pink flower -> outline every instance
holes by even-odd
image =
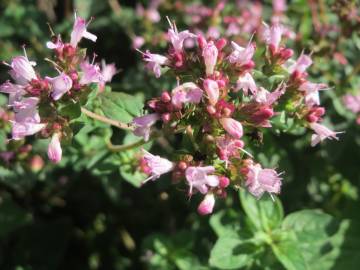
[[[250,5],[250,1],[238,1],[238,4],[239,10],[243,10],[241,14],[241,20],[243,21],[242,26],[242,31],[251,34],[255,32],[259,27],[261,25],[262,17],[262,6],[261,2],[255,1],[256,2],[252,1]]]
[[[37,106],[39,99],[35,97],[28,97],[30,98],[25,98],[19,101],[14,101],[14,103],[12,104],[14,112],[15,112],[15,122],[20,123],[32,123],[36,124],[40,123],[40,117],[38,112],[37,111]]]
[[[255,45],[252,43],[251,43],[245,48],[242,47],[232,41],[231,44],[233,48],[233,52],[230,54],[229,58],[229,62],[238,66],[242,66],[247,64],[251,61],[255,51]]]
[[[101,72],[102,80],[99,84],[99,92],[105,91],[104,90],[105,88],[106,82],[110,82],[115,74],[117,73],[116,67],[114,63],[110,64],[106,64],[105,60],[102,60],[101,64],[102,64]]]
[[[14,101],[11,105],[13,108],[14,112],[18,115],[23,111],[35,111],[36,109],[36,107],[39,101],[39,98],[35,97],[27,97],[29,98],[24,98],[20,100],[16,101]],[[15,118],[19,119],[17,117]],[[20,120],[16,120],[18,121]]]
[[[239,150],[243,148],[244,147],[244,143],[242,140],[236,139],[231,138],[227,136],[221,136],[216,139],[216,143],[218,151],[217,150],[220,159],[223,160],[227,161],[231,158],[239,158],[240,156]]]
[[[215,198],[213,193],[208,193],[210,194],[206,194],[204,198],[199,205],[197,210],[200,215],[207,215],[212,213],[215,203]]]
[[[285,93],[286,89],[286,85],[280,85],[277,89],[272,92],[270,92],[264,88],[262,87],[259,88],[257,92],[255,98],[254,96],[255,101],[264,105],[270,106],[275,102]]]
[[[214,26],[210,26],[207,31],[206,36],[209,38],[213,39],[217,39],[219,38],[221,34],[218,28]]]
[[[238,24],[239,23],[233,22],[231,22],[228,26],[226,30],[226,31],[225,35],[228,36],[235,36],[240,34],[241,33],[241,29]]]
[[[13,108],[15,113],[15,117],[14,121],[11,121],[12,125],[12,136],[14,140],[22,139],[26,136],[32,135],[38,132],[47,125],[40,123],[40,117],[37,111],[37,104],[40,99],[33,97],[29,97],[31,98],[26,98],[20,101],[15,101],[13,104]]]
[[[62,42],[61,37],[59,34],[58,36],[54,42],[52,41],[48,41],[46,44],[47,48],[52,49],[62,49],[64,47],[64,43]]]
[[[323,125],[316,123],[310,123],[310,128],[315,131],[315,134],[312,135],[311,140],[311,146],[314,146],[326,139],[334,139],[338,140],[337,134],[344,133],[342,132],[335,132],[329,129]]]
[[[260,164],[253,165],[248,166],[248,172],[246,176],[246,182],[245,184],[248,188],[249,192],[259,199],[262,196],[264,192],[279,194],[281,186],[281,179],[276,171],[272,169],[262,169]]]
[[[204,61],[206,69],[206,75],[208,75],[208,76],[213,74],[217,61],[218,54],[218,50],[216,46],[214,45],[213,41],[209,41],[211,42],[206,43],[203,48],[202,50],[202,54]]]
[[[255,95],[257,91],[257,87],[255,82],[251,74],[247,72],[245,74],[238,78],[237,85],[235,89],[235,92],[240,91],[238,90],[242,89],[245,95],[249,95],[248,94],[249,89],[250,91],[253,95]]]
[[[8,81],[0,85],[0,92],[7,94],[9,94],[9,103],[10,107],[12,105],[14,101],[19,101],[22,97],[22,96],[26,94],[26,91],[25,91],[23,86],[14,84]]]
[[[308,67],[312,64],[312,60],[311,59],[308,55],[302,54],[301,54],[295,63],[291,65],[288,69],[289,73],[292,73],[296,71],[300,73],[301,73],[305,72]]]
[[[141,36],[136,36],[132,38],[132,47],[135,49],[139,49],[144,45],[145,41],[145,39]]]
[[[219,121],[223,127],[228,133],[230,135],[236,139],[240,139],[243,135],[243,129],[241,123],[231,118],[221,118]]]
[[[161,75],[161,67],[162,65],[166,65],[168,62],[168,58],[164,56],[157,54],[153,54],[148,51],[144,52],[146,53],[143,53],[142,52],[144,61],[147,62],[146,67],[146,68],[154,73],[156,78],[159,78]]]
[[[322,117],[325,113],[325,108],[321,107],[317,107],[313,106],[309,111],[306,117],[306,120],[311,123],[315,122],[319,122],[321,119],[321,115]]]
[[[193,103],[196,104],[200,103],[203,93],[203,91],[195,84],[191,82],[188,82],[178,86],[172,90],[172,103],[176,108],[181,109],[183,104],[189,103]]]
[[[72,47],[76,48],[81,39],[84,38],[88,39],[94,42],[96,42],[97,38],[95,35],[87,31],[86,27],[88,26],[88,22],[87,24],[86,21],[80,17],[77,17],[76,12],[75,15],[75,20],[71,34],[71,39],[70,43]]]
[[[354,95],[348,94],[344,96],[343,97],[342,99],[345,106],[354,113],[359,113],[360,111],[360,95]]]
[[[101,65],[101,70],[102,78],[104,82],[110,82],[115,74],[117,73],[117,71],[116,67],[114,63],[108,64],[106,64],[105,60],[102,60]]]
[[[146,13],[146,17],[152,22],[155,23],[160,21],[161,19],[161,17],[158,11],[159,10],[153,9],[148,9]]]
[[[146,163],[147,171],[151,176],[144,181],[142,182],[144,183],[150,180],[154,180],[157,179],[163,174],[170,172],[174,168],[174,164],[170,161],[157,155],[155,156],[143,149],[143,159]]]
[[[209,191],[209,187],[215,187],[219,185],[219,180],[218,176],[214,175],[208,175],[215,172],[215,168],[213,166],[199,167],[198,167],[191,166],[186,169],[185,174],[186,179],[190,187],[189,192],[190,196],[193,192],[193,188],[197,189],[200,193],[205,194]]]
[[[260,106],[255,113],[253,113],[250,117],[250,121],[254,124],[258,126],[267,128],[271,127],[271,124],[269,120],[274,114],[274,112],[272,108],[266,105],[262,106]]]
[[[79,82],[82,85],[86,85],[92,83],[99,83],[103,81],[103,79],[100,68],[99,66],[95,64],[90,64],[87,59],[86,61],[83,61],[80,65],[80,67],[83,73],[81,78]]]
[[[17,84],[24,85],[28,83],[30,81],[37,78],[35,71],[33,68],[36,64],[35,62],[31,61],[30,62],[26,56],[18,56],[13,58],[11,63],[10,65],[12,69],[9,73],[10,73],[11,77],[15,80]]]
[[[52,163],[58,163],[61,161],[62,157],[62,150],[60,142],[60,138],[58,133],[54,133],[49,144],[48,149],[48,157]]]
[[[25,122],[19,122],[13,121],[12,124],[12,139],[17,140],[23,139],[26,136],[34,135],[36,133],[42,130],[46,125],[46,124],[39,123]]]
[[[273,47],[276,52],[279,48],[280,43],[283,32],[283,26],[279,25],[280,24],[275,24],[270,27],[266,24],[264,25],[265,29],[263,33],[263,38],[265,41],[265,43],[269,46]]]
[[[72,88],[72,80],[69,76],[64,73],[62,73],[58,76],[53,78],[49,77],[46,77],[47,80],[51,83],[52,87],[51,97],[55,100],[58,100],[66,93]]]
[[[175,24],[170,21],[168,17],[167,18],[170,25],[170,29],[168,31],[168,38],[170,41],[176,53],[177,52],[182,52],[183,50],[183,45],[185,40],[189,38],[194,38],[197,36],[187,31],[189,30],[182,31],[179,33]]]
[[[157,9],[161,1],[157,0],[152,0],[146,10],[144,8],[141,4],[137,4],[136,7],[136,15],[140,17],[144,17],[148,19],[150,21],[154,23],[155,23],[159,22],[161,18],[159,13]]]
[[[320,101],[319,92],[321,90],[325,90],[327,89],[327,85],[326,84],[322,84],[312,83],[307,81],[300,85],[299,90],[305,92],[305,102],[307,106],[320,105]]]
[[[218,102],[219,96],[220,95],[218,83],[215,81],[210,79],[207,79],[203,81],[203,86],[208,97],[209,101],[211,105],[215,105]]]
[[[152,113],[144,116],[134,118],[132,122],[135,127],[134,133],[136,136],[143,137],[144,139],[144,141],[148,141],[149,139],[151,128],[151,126],[155,124],[160,118],[160,115],[156,113]]]

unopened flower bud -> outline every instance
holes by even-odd
[[[274,112],[272,108],[265,107],[263,108],[262,108],[254,114],[251,116],[251,120],[256,123],[263,123],[261,122],[265,121],[270,118],[274,115]]]
[[[76,53],[76,49],[69,44],[65,44],[63,49],[63,53],[64,57],[68,58],[72,58],[75,54]]]
[[[206,79],[203,84],[205,91],[208,97],[209,101],[211,105],[215,105],[217,102],[219,98],[220,93],[219,91],[219,87],[216,81],[210,79]]]
[[[242,140],[236,140],[235,142],[235,146],[239,148],[243,148],[245,144]]]
[[[170,96],[169,92],[165,91],[163,93],[162,91],[161,97],[161,101],[165,102],[166,103],[170,101],[171,100],[171,96]]]
[[[74,70],[70,72],[69,73],[69,77],[70,77],[72,81],[77,81],[79,78],[78,73]]]
[[[201,215],[207,215],[212,213],[215,203],[215,198],[213,193],[208,193],[198,207],[198,213]]]
[[[230,108],[226,108],[226,106],[222,111],[223,115],[226,117],[230,117],[232,113],[232,110]]]
[[[248,167],[243,167],[240,169],[240,173],[243,175],[247,175],[249,171]]]
[[[165,113],[161,115],[161,118],[164,123],[168,123],[171,119],[171,114],[169,113]]]
[[[316,110],[317,115],[322,116],[324,115],[326,111],[324,107],[318,107]]]
[[[219,179],[219,187],[221,188],[225,188],[229,186],[230,182],[229,178],[225,176],[221,176]]]
[[[181,170],[186,170],[187,167],[187,163],[183,161],[180,161],[178,164],[178,168]]]
[[[53,130],[57,131],[61,129],[61,124],[57,123],[53,123],[52,126]]]
[[[58,163],[61,161],[62,155],[62,151],[60,142],[60,138],[59,133],[54,133],[48,147],[48,156],[51,162],[52,161],[54,163]]]
[[[216,110],[214,106],[210,105],[208,105],[207,108],[207,112],[211,115],[215,114],[216,112]]]
[[[218,80],[216,81],[220,89],[221,88],[222,88],[226,86],[226,84],[225,80],[221,79],[222,80]]]
[[[308,116],[307,114],[306,120],[311,123],[317,122],[319,118],[315,115],[313,114],[309,114]]]
[[[282,50],[280,53],[280,58],[284,61],[285,61],[292,57],[294,53],[292,49],[287,48],[287,49]]]
[[[201,35],[198,35],[197,39],[198,43],[200,49],[202,50],[206,44],[207,43],[205,38]]]
[[[150,109],[155,109],[156,107],[156,102],[157,104],[156,100],[151,100],[147,102],[148,107],[152,108]]]
[[[30,161],[30,165],[29,163],[30,168],[33,172],[37,172],[41,170],[44,166],[44,161],[41,156],[37,155],[36,155],[32,157]]]
[[[224,129],[233,137],[237,139],[239,139],[242,137],[243,133],[243,129],[241,123],[231,118],[222,118],[219,120]]]
[[[208,76],[213,74],[217,61],[218,54],[218,50],[214,44],[213,41],[211,41],[207,43],[202,50],[202,54],[204,61],[206,69],[206,75],[208,75]]]
[[[268,47],[270,51],[271,56],[275,56],[277,52],[277,48],[273,45],[271,43]]]
[[[227,40],[224,38],[220,38],[222,39],[217,40],[215,44],[215,45],[220,52],[226,45],[227,43]]]
[[[242,66],[242,69],[245,70],[249,70],[254,68],[255,67],[255,63],[251,60],[250,61]]]

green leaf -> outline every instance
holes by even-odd
[[[291,232],[285,233],[283,232],[279,232],[279,238],[281,239],[276,239],[275,243],[271,245],[273,251],[275,255],[285,268],[289,270],[302,270],[309,269],[299,247],[298,242],[295,235]],[[273,236],[275,238],[277,237]]]
[[[144,105],[141,96],[134,96],[123,93],[117,92],[106,92],[99,95],[100,107],[104,114],[106,116],[112,119],[121,121],[127,123],[131,121],[135,117],[140,115],[142,111]]]
[[[218,237],[220,237],[224,235],[234,235],[236,238],[238,235],[238,233],[242,227],[240,223],[240,213],[232,209],[228,209],[226,210],[222,210],[217,212],[213,214],[212,215],[210,219],[210,224],[213,230],[214,230]]]
[[[318,210],[303,210],[291,214],[285,218],[282,226],[283,230],[290,231],[295,233],[299,248],[301,253],[312,270],[343,269],[357,269],[360,262],[359,256],[357,256],[360,249],[360,225],[348,220],[338,221],[331,216]]]
[[[274,201],[266,194],[261,199],[257,199],[248,192],[244,190],[240,190],[239,194],[240,196],[241,203],[247,216],[253,224],[257,230],[263,230],[268,231],[276,228],[280,225],[284,215],[282,205],[279,199],[275,197]]]
[[[189,269],[189,265],[194,269],[203,269],[197,259],[193,254],[192,250],[194,242],[194,235],[187,231],[181,231],[173,235],[153,234],[147,237],[143,242],[143,249],[147,251],[151,251],[153,255],[148,261],[149,266],[145,269],[178,269],[182,270]]]
[[[8,100],[6,96],[2,94],[0,94],[0,106],[6,106]]]
[[[69,117],[71,119],[75,119],[81,116],[81,108],[80,103],[74,103],[71,101],[64,104],[62,104],[60,105],[58,110],[59,114],[65,117]]]
[[[85,123],[81,121],[75,121],[71,123],[70,124],[70,128],[72,129],[74,137],[85,125]]]
[[[179,270],[186,270],[190,269],[199,270],[209,270],[209,268],[205,266],[202,266],[199,261],[192,253],[188,252],[189,253],[180,254],[174,259],[175,263]]]
[[[246,266],[252,263],[253,259],[253,254],[257,252],[257,247],[249,240],[242,239],[236,238],[231,235],[229,236],[224,236],[219,238],[211,251],[209,262],[211,266],[217,267],[221,269],[238,269]]]
[[[6,144],[5,142],[7,137],[5,132],[2,130],[0,130],[0,150],[3,151],[6,149]]]

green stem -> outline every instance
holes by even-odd
[[[154,139],[158,138],[162,135],[158,132],[154,131],[151,135],[148,141],[145,141],[142,139],[132,143],[119,145],[114,145],[110,142],[111,141],[107,142],[108,149],[113,152],[119,152],[129,150],[143,145]]]
[[[108,149],[113,152],[119,152],[129,150],[143,145],[147,143],[142,139],[133,143],[120,145],[114,145],[110,142],[107,143]]]
[[[81,107],[81,109],[82,113],[83,113],[89,117],[102,122],[116,127],[125,130],[133,130],[133,127],[129,126],[129,125],[116,120],[111,119],[101,115],[99,115],[88,110],[83,107]]]

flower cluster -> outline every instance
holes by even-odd
[[[147,21],[154,23],[160,23],[159,9],[163,9],[176,11],[174,15],[180,19],[182,23],[186,23],[189,29],[195,34],[204,36],[205,38],[218,39],[221,35],[225,37],[238,41],[242,41],[254,33],[261,33],[263,30],[262,22],[264,14],[268,13],[266,9],[271,8],[259,1],[252,1],[248,0],[234,1],[221,0],[214,3],[189,3],[182,1],[175,1],[171,3],[158,0],[151,0],[146,10],[141,4],[137,5],[135,14],[141,19],[140,24],[144,21],[146,22],[144,26],[145,31],[140,29],[136,35],[132,35],[134,49],[139,49],[146,45],[150,45],[162,46],[166,37],[154,29],[149,29]],[[284,14],[287,8],[286,0],[272,0],[272,13],[271,22],[286,24],[287,20]],[[288,28],[284,27],[284,36],[294,39],[296,37],[295,33]],[[191,48],[195,46],[194,40],[188,39],[185,44],[185,48]]]
[[[168,67],[168,73],[175,75],[177,79],[177,86],[170,91],[165,91],[158,97],[149,100],[146,107],[150,114],[135,118],[132,123],[135,129],[134,134],[142,137],[146,141],[152,137],[152,131],[156,123],[161,123],[163,133],[167,136],[182,134],[190,144],[181,147],[181,153],[174,154],[172,161],[146,152],[140,160],[139,168],[150,177],[146,180],[155,180],[161,175],[171,171],[174,183],[185,182],[188,187],[188,196],[200,192],[204,197],[197,210],[201,214],[212,213],[216,197],[221,198],[226,196],[226,190],[230,185],[246,187],[250,193],[259,199],[264,193],[279,194],[282,182],[280,174],[271,168],[263,168],[253,157],[246,148],[251,149],[251,143],[257,140],[260,144],[263,129],[273,128],[272,118],[280,114],[293,119],[298,126],[308,128],[315,132],[311,141],[312,146],[327,138],[337,138],[336,133],[328,129],[320,123],[325,112],[324,108],[320,106],[319,91],[326,89],[326,85],[310,82],[306,70],[312,63],[311,56],[302,53],[296,60],[292,59],[294,51],[284,45],[283,39],[286,29],[278,23],[269,26],[265,24],[262,33],[262,41],[256,42],[251,40],[241,45],[223,38],[206,38],[199,34],[194,34],[187,30],[179,32],[174,23],[169,21],[170,27],[167,34],[169,43],[169,47],[166,55],[154,54],[148,51],[142,53],[146,66],[158,79],[161,75],[163,67]],[[183,46],[189,39],[198,45],[190,49]],[[263,48],[262,56],[256,57],[257,47]]]
[[[9,73],[14,82],[8,81],[0,85],[0,92],[8,94],[9,98],[8,106],[14,111],[14,117],[10,120],[12,125],[12,140],[21,140],[28,136],[36,134],[41,138],[50,138],[50,142],[48,148],[48,157],[52,162],[57,163],[62,159],[62,152],[61,143],[62,139],[68,139],[71,135],[70,121],[73,120],[62,109],[75,104],[80,104],[92,90],[92,84],[98,84],[100,89],[103,89],[105,82],[110,81],[116,70],[114,65],[103,65],[102,69],[93,61],[90,63],[78,45],[82,38],[85,38],[95,42],[97,38],[95,35],[87,31],[88,23],[83,19],[75,15],[75,20],[71,36],[70,42],[63,42],[60,36],[53,35],[51,41],[47,42],[46,46],[50,49],[54,51],[54,60],[49,60],[53,65],[54,70],[57,74],[53,76],[41,76],[34,68],[37,64],[33,61],[29,60],[25,50],[23,56],[17,56],[12,59],[10,63],[5,63],[10,69]]]

